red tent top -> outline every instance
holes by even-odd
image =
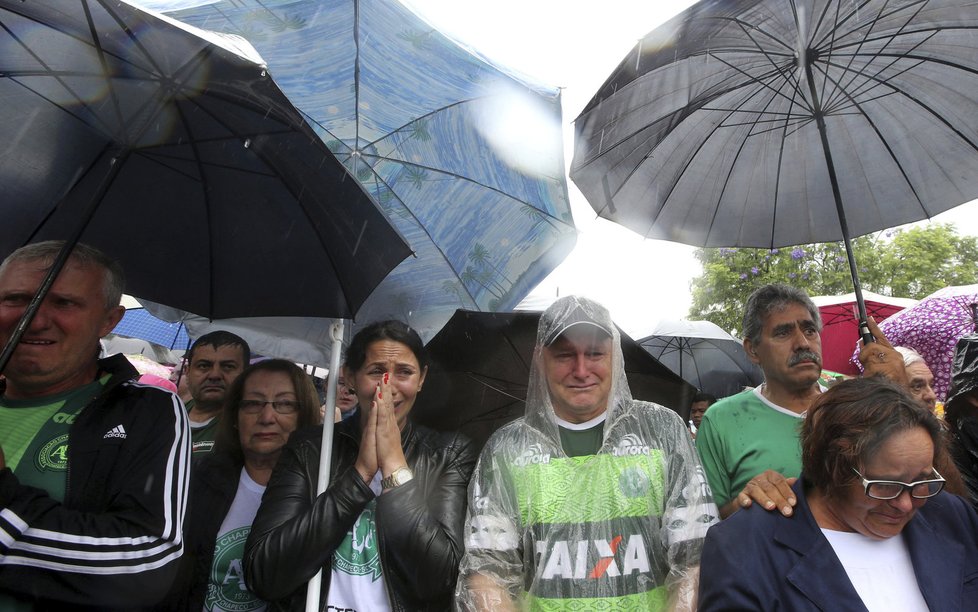
[[[811,298],[819,309],[824,327],[821,334],[823,359],[823,368],[843,374],[855,376],[859,374],[859,370],[850,360],[859,338],[857,320],[855,294],[849,294],[834,296],[816,296]],[[877,323],[907,307],[915,305],[918,300],[884,296],[863,290],[867,314],[875,319]]]

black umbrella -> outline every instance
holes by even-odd
[[[735,394],[747,387],[753,387],[763,383],[763,374],[758,366],[749,360],[741,342],[709,321],[664,320],[659,323],[650,335],[638,340],[638,344],[664,365],[701,391],[708,392],[719,398]]]
[[[570,175],[599,214],[649,237],[702,246],[773,247],[840,240],[845,242],[862,321],[866,315],[849,238],[928,217],[978,197],[978,4],[953,0],[794,0],[703,0],[647,35],[616,69],[577,119],[575,153]]]
[[[427,345],[432,361],[423,391],[413,412],[414,421],[434,428],[461,431],[481,446],[498,427],[523,415],[530,367],[541,312],[509,312],[499,313],[459,310]],[[656,360],[619,328],[627,377],[633,398],[659,403],[674,410],[687,419],[691,399],[696,390]]]
[[[114,0],[81,0],[69,2],[29,2],[0,0],[0,182],[4,190],[0,255],[42,238],[78,239],[101,249],[122,262],[131,294],[212,317],[295,315],[351,317],[384,276],[411,251],[380,209],[322,143],[269,76],[253,48],[241,39],[198,31]]]

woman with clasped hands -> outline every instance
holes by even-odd
[[[427,374],[428,359],[423,343],[415,331],[397,320],[370,324],[355,335],[345,354],[345,380],[355,391],[361,408],[357,417],[335,424],[329,485],[323,495],[316,496],[322,430],[294,434],[272,476],[246,547],[245,572],[249,587],[280,609],[301,610],[305,605],[305,583],[321,568],[323,572],[321,607],[362,611],[397,610],[448,610],[462,552],[462,535],[467,485],[476,460],[475,450],[466,438],[456,433],[440,433],[413,424],[408,417]]]
[[[793,518],[752,506],[709,529],[702,554],[699,610],[818,610],[941,611],[974,610],[978,597],[978,515],[962,498],[943,491],[945,481],[933,466],[942,438],[936,417],[901,388],[877,376],[840,382],[815,400],[802,427],[802,474],[792,488],[798,499]]]

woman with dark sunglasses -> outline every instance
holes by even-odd
[[[978,597],[978,515],[962,498],[943,491],[945,481],[933,466],[943,440],[937,418],[903,389],[879,377],[848,380],[833,387],[814,402],[802,426],[802,476],[793,487],[798,499],[793,518],[755,507],[739,512],[707,532],[701,568],[700,610],[972,610]]]

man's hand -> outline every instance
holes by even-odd
[[[757,503],[767,510],[779,509],[784,516],[791,516],[797,500],[791,486],[796,482],[797,478],[786,478],[781,474],[772,470],[768,470],[752,478],[735,498],[720,508],[721,518],[726,518],[740,508],[750,507],[753,503]]]
[[[686,569],[678,583],[674,586],[670,596],[669,605],[667,609],[676,612],[694,612],[697,608],[697,600],[699,584],[699,566],[695,566]]]
[[[864,369],[863,377],[881,375],[906,388],[909,384],[902,355],[896,351],[888,340],[878,327],[874,319],[871,316],[868,320],[868,327],[877,341],[864,346],[861,339],[859,343],[860,348],[859,359]]]
[[[492,577],[488,575],[476,573],[462,579],[468,581],[468,592],[458,603],[458,609],[479,612],[515,612],[517,608],[507,590]]]

